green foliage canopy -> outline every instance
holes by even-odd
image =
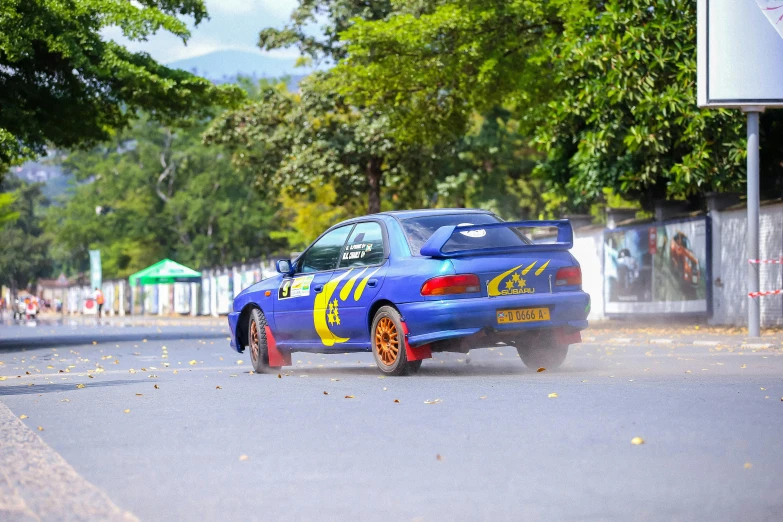
[[[350,103],[362,104],[391,118],[393,136],[406,141],[437,141],[464,133],[472,113],[485,111],[500,103],[512,108],[524,134],[546,155],[537,172],[565,192],[571,204],[584,206],[602,197],[604,187],[650,207],[655,198],[692,198],[708,191],[741,190],[744,176],[744,141],[743,116],[737,111],[697,109],[695,97],[696,61],[696,5],[692,0],[619,0],[576,2],[569,0],[455,0],[433,3],[426,9],[404,11],[404,6],[416,6],[421,2],[403,1],[400,12],[379,21],[358,20],[342,34],[347,55],[331,74]],[[771,111],[763,117],[762,147],[767,155],[762,168],[781,184],[780,151],[780,115]],[[776,196],[774,182],[766,186]]]
[[[274,229],[275,206],[256,192],[252,175],[239,173],[231,167],[229,155],[219,147],[207,148],[200,143],[205,123],[194,122],[188,127],[163,127],[149,119],[142,119],[107,144],[88,152],[75,153],[68,158],[65,166],[79,181],[72,196],[63,206],[51,208],[47,218],[47,229],[51,231],[54,241],[53,256],[72,271],[86,269],[88,249],[101,249],[105,277],[126,276],[166,257],[170,257],[184,264],[197,267],[227,264],[271,254],[280,247],[280,242],[269,239],[268,231]]]
[[[105,41],[100,34],[103,29],[117,25],[130,40],[141,40],[158,31],[168,31],[186,42],[189,37],[187,26],[176,16],[191,16],[197,25],[207,16],[203,0],[141,0],[134,2],[111,0],[6,0],[0,6],[0,171],[12,163],[41,153],[45,144],[68,148],[108,139],[113,129],[124,128],[139,109],[154,117],[166,121],[199,113],[214,104],[232,104],[239,98],[240,91],[232,87],[216,87],[208,81],[183,71],[170,69],[157,63],[147,53],[133,53],[112,41]]]

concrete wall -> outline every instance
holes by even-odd
[[[603,229],[596,227],[588,227],[574,231],[574,246],[571,251],[581,265],[583,282],[583,290],[591,296],[591,311],[587,319],[591,321],[604,319],[604,305],[602,269],[603,235]]]
[[[713,237],[712,267],[713,283],[713,315],[708,323],[718,325],[747,325],[747,307],[750,300],[746,283],[749,265],[746,245],[747,223],[747,214],[745,209],[711,212]],[[783,253],[783,204],[765,205],[760,209],[760,259],[778,259]],[[761,327],[783,326],[783,295],[756,298],[761,303]],[[752,267],[760,272],[760,290],[773,290],[783,288],[783,264],[765,264]]]

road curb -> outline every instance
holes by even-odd
[[[86,521],[97,520],[129,522],[139,522],[135,516],[115,505],[106,494],[81,476],[57,453],[15,416],[5,404],[0,403],[0,520],[49,520]]]

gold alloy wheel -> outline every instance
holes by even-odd
[[[259,356],[260,347],[259,346],[259,340],[258,329],[255,321],[253,320],[250,327],[250,337],[251,357],[253,361],[257,361]]]
[[[399,341],[397,328],[392,320],[387,317],[382,317],[376,326],[375,337],[378,354],[384,364],[388,366],[392,365],[396,361],[399,351]]]

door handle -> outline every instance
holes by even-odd
[[[320,284],[319,285],[315,285],[313,288],[315,293],[319,293],[323,291],[324,287],[324,285]]]
[[[377,279],[369,279],[367,283],[367,286],[372,287],[376,287],[378,283]]]

